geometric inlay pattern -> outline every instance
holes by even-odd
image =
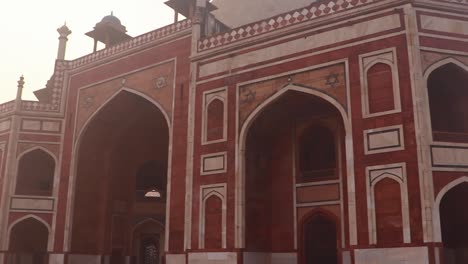
[[[343,11],[374,2],[382,1],[380,0],[330,0],[326,1],[315,2],[307,7],[298,9],[270,18],[239,27],[227,32],[214,35],[199,41],[198,46],[198,51],[203,51],[218,47],[245,39],[263,34],[283,28],[295,25],[321,17]]]

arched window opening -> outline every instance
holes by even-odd
[[[136,196],[137,201],[144,201],[150,199],[164,199],[167,181],[166,174],[167,169],[159,161],[151,160],[146,162],[138,169],[136,179]]]
[[[320,213],[311,217],[305,224],[303,230],[303,239],[302,256],[304,264],[312,264],[316,263],[325,264],[338,264],[337,245],[337,231],[335,222],[325,215]]]
[[[400,184],[396,181],[389,178],[386,178],[379,181],[374,187],[375,211],[376,217],[377,243],[380,245],[391,245],[403,243],[403,234],[402,201],[401,197]]]
[[[208,141],[219,140],[224,138],[224,102],[219,99],[215,99],[207,105],[206,132],[206,140]]]
[[[300,137],[299,150],[299,157],[301,175],[305,180],[310,179],[317,179],[336,176],[336,153],[335,138],[333,133],[329,129],[322,126],[312,126],[306,130]]]
[[[205,235],[205,249],[222,249],[222,201],[217,195],[212,195],[206,200],[205,205],[205,229],[204,227]]]
[[[15,194],[20,195],[43,196],[52,196],[53,183],[54,179],[55,161],[48,153],[40,149],[36,149],[24,155],[19,161],[16,188]]]
[[[453,63],[449,63],[433,71],[428,78],[428,90],[431,121],[434,141],[459,142],[468,142],[468,89],[467,85],[468,81],[468,72]]]
[[[468,244],[468,230],[467,226],[468,220],[468,207],[466,201],[468,198],[468,183],[465,182],[453,188],[448,192],[445,195],[442,199],[440,205],[440,218],[443,247],[443,264],[463,264],[468,263],[468,256],[467,252]]]
[[[370,114],[382,112],[390,111],[395,109],[394,97],[393,84],[393,78],[392,69],[389,65],[382,63],[375,63],[367,72],[367,84],[368,96],[369,112]]]
[[[47,247],[49,231],[44,224],[33,218],[28,218],[18,223],[11,229],[10,234],[9,252],[7,263],[19,263],[42,264],[48,263]]]

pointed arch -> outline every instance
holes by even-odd
[[[211,249],[217,248],[218,249],[224,248],[223,222],[225,217],[223,212],[224,198],[217,192],[213,191],[206,195],[203,200],[202,217],[200,247],[202,249],[208,248]],[[219,212],[218,216],[209,212],[214,210]]]
[[[338,260],[338,249],[342,239],[340,230],[341,226],[339,217],[333,213],[325,209],[319,207],[313,209],[300,219],[299,224],[299,242],[298,263],[309,263],[310,257],[317,261],[317,258],[321,259],[320,253],[318,254],[317,250],[321,251],[325,250],[328,254],[333,250],[337,262]],[[320,241],[320,244],[325,243],[329,247],[322,247],[319,249],[315,248],[317,241]],[[319,240],[315,240],[314,242],[314,238]],[[315,254],[311,252],[315,251]]]
[[[364,105],[367,114],[378,114],[384,112],[399,110],[401,107],[399,98],[399,94],[398,75],[396,67],[394,63],[386,59],[379,58],[369,63],[364,70],[364,85],[367,91],[366,98]],[[380,75],[378,87],[371,85],[369,72],[380,65],[382,65],[390,71],[380,71],[383,72],[387,72],[383,81]],[[390,78],[391,87],[385,86],[386,82],[384,82],[389,80],[386,78]],[[379,89],[378,94],[376,89]],[[377,93],[379,96],[375,97]],[[384,107],[381,109],[379,108]]]
[[[149,217],[144,219],[143,219],[133,226],[131,230],[130,240],[131,242],[131,251],[139,258],[144,258],[144,254],[142,254],[142,245],[144,248],[144,241],[148,239],[152,240],[151,244],[155,246],[158,245],[157,250],[159,258],[163,258],[165,245],[164,246],[165,240],[164,235],[166,231],[165,225],[159,221],[155,219]],[[141,259],[137,261],[140,263]]]
[[[133,232],[140,226],[141,226],[147,223],[154,223],[158,225],[159,226],[164,229],[165,227],[165,225],[159,221],[155,219],[151,218],[146,218],[140,221],[136,224],[133,226],[132,231]]]
[[[447,193],[455,187],[463,183],[468,183],[468,176],[463,176],[451,182],[442,188],[437,195],[434,204],[432,213],[433,217],[433,226],[434,242],[442,242],[441,222],[440,219],[440,205],[443,198]]]
[[[58,163],[57,156],[48,149],[42,146],[35,146],[31,148],[23,151],[24,152],[19,153],[18,157],[17,158],[18,161],[25,155],[36,150],[40,150],[46,153],[51,156],[54,160],[57,165]]]
[[[126,87],[122,87],[111,96],[94,111],[87,119],[83,125],[74,138],[75,138],[75,145],[79,145],[80,140],[91,122],[101,111],[104,108],[118,96],[124,92],[127,92],[140,97],[146,100],[154,105],[161,112],[165,119],[168,127],[171,128],[171,121],[168,115],[162,105],[158,102],[149,96],[137,90]]]
[[[43,196],[53,196],[54,188],[58,172],[57,173],[59,163],[56,155],[49,150],[41,146],[35,146],[22,152],[18,156],[16,162],[16,176],[14,182],[15,190],[14,188],[14,193],[18,195]],[[47,184],[47,183],[34,181],[35,179],[28,178],[30,171],[37,171],[46,172],[47,175],[40,175],[47,178],[48,181],[48,186],[39,186],[42,184]],[[33,160],[23,160],[30,155],[32,155],[36,152],[44,156],[35,157],[44,159],[38,161],[40,162],[35,164]],[[32,186],[32,189],[18,190],[18,186],[30,186],[31,184],[37,186]],[[29,164],[22,164],[27,161]],[[47,190],[42,190],[41,188],[45,188]]]
[[[226,90],[227,89],[223,88],[218,91],[212,92],[213,91],[204,92],[203,102],[202,121],[202,143],[205,144],[221,142],[226,140],[227,136],[227,122],[228,114],[227,107]]]
[[[49,224],[45,220],[38,216],[32,214],[28,214],[14,221],[9,225],[5,239],[6,239],[5,244],[8,247],[10,247],[11,239],[11,233],[14,227],[18,225],[27,220],[33,220],[35,221],[46,228],[47,230],[48,235],[47,240],[47,250],[52,252],[53,248],[54,238],[53,233]]]
[[[431,65],[425,70],[423,76],[427,83],[427,81],[431,73],[441,67],[451,63],[454,64],[468,72],[468,65],[467,65],[460,61],[452,57],[449,57],[436,62]]]
[[[276,101],[289,91],[294,91],[314,96],[322,99],[333,106],[339,113],[342,119],[345,132],[345,148],[346,158],[348,201],[355,201],[354,165],[353,160],[352,130],[351,123],[347,109],[337,100],[331,96],[320,90],[295,84],[289,84],[271,96],[257,107],[253,112],[249,114],[243,124],[239,124],[239,119],[236,127],[241,130],[237,137],[238,146],[236,152],[236,170],[235,174],[236,178],[235,185],[235,225],[236,229],[235,234],[235,246],[241,248],[245,247],[245,178],[246,174],[245,163],[245,155],[247,134],[251,126],[261,113],[271,104]],[[356,205],[353,203],[348,203],[349,229],[350,244],[355,245],[357,241],[356,210]]]
[[[468,111],[464,102],[468,96],[468,90],[464,89],[444,89],[444,93],[440,95],[441,89],[440,85],[447,85],[447,82],[453,82],[454,78],[447,77],[441,79],[434,76],[434,74],[440,75],[439,70],[443,70],[451,65],[457,69],[463,71],[465,75],[454,75],[466,80],[468,77],[468,65],[454,58],[450,57],[436,62],[427,68],[424,72],[425,87],[424,91],[426,102],[426,111],[425,117],[429,133],[428,134],[430,141],[441,141],[466,143],[468,139],[468,127],[459,121],[464,118],[463,115],[468,115]],[[453,83],[449,83],[448,87],[454,87]],[[464,84],[458,84],[461,86]]]
[[[205,234],[206,216],[206,203],[210,198],[214,197],[218,198],[221,202],[221,212],[222,210],[221,217],[221,248],[226,248],[226,219],[227,221],[226,214],[226,201],[224,195],[219,192],[219,191],[215,189],[203,195],[201,201],[199,225],[199,245],[201,249],[205,249],[206,232]]]
[[[367,167],[366,170],[366,181],[368,226],[369,242],[371,244],[376,244],[378,236],[377,231],[377,218],[375,192],[375,188],[378,183],[385,179],[389,179],[399,184],[399,190],[400,208],[402,223],[402,233],[403,243],[411,243],[411,230],[409,208],[409,202],[407,181],[406,168],[406,163],[396,163],[394,164],[390,164]]]
[[[211,191],[208,193],[203,197],[203,201],[205,201],[209,198],[214,195],[215,196],[219,197],[221,200],[225,200],[224,199],[223,195],[219,192],[215,190]]]
[[[68,185],[66,221],[65,219],[66,226],[70,227],[73,225],[73,221],[75,206],[76,182],[78,166],[78,158],[85,133],[89,126],[99,113],[107,106],[118,96],[126,92],[136,96],[145,100],[152,104],[163,117],[168,130],[168,143],[167,166],[167,195],[166,204],[170,204],[170,191],[172,154],[172,145],[173,129],[171,119],[168,114],[160,103],[144,93],[132,88],[125,86],[123,86],[113,94],[88,117],[79,131],[74,131],[73,136],[72,157],[70,168],[70,179]],[[70,230],[65,231],[63,243],[64,250],[70,250],[72,241],[71,227]],[[165,238],[165,249],[168,250],[168,229],[166,229]],[[169,213],[170,207],[166,205],[166,221],[169,221]],[[77,115],[75,118],[75,127],[77,123]]]

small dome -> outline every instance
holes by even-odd
[[[112,12],[111,15],[105,16],[101,21],[101,23],[107,23],[120,26],[122,25],[120,20],[115,16],[114,16]]]

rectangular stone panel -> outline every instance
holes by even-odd
[[[450,168],[468,168],[468,147],[448,146],[431,146],[432,165],[433,167]]]
[[[11,124],[11,120],[2,120],[4,121],[0,121],[0,132],[6,131],[10,129]]]
[[[226,171],[226,157],[227,153],[225,152],[221,152],[219,153],[215,153],[201,156],[201,174],[204,175],[210,174],[225,173]]]
[[[68,256],[68,264],[101,264],[101,255],[83,255],[75,254],[71,254],[69,255]]]
[[[40,131],[41,129],[41,121],[39,120],[22,120],[22,124],[21,128],[24,130]]]
[[[191,264],[237,264],[237,254],[233,252],[205,252],[201,253],[189,253],[188,256],[188,263]]]
[[[452,17],[442,17],[426,14],[428,15],[424,14],[420,16],[421,26],[423,30],[427,30],[431,31],[440,32],[445,35],[449,33],[468,36],[468,21],[463,20]]]
[[[41,198],[33,197],[35,198],[16,197],[12,197],[10,207],[11,210],[21,210],[42,211],[53,211],[54,209],[54,199],[50,198]]]
[[[365,154],[373,154],[387,152],[402,150],[404,149],[403,128],[402,124],[396,126],[392,126],[374,129],[366,130],[364,132]]]
[[[326,185],[320,185],[312,186],[298,187],[296,192],[297,194],[297,203],[308,203],[328,201],[335,201],[340,200],[339,184],[330,184]]]
[[[166,254],[166,263],[169,264],[185,264],[186,262],[186,255],[184,254]]]
[[[49,264],[63,264],[65,259],[65,254],[49,254]]]
[[[61,126],[60,122],[52,121],[43,121],[42,124],[42,130],[48,132],[59,132],[61,127]]]
[[[295,253],[272,253],[271,256],[271,264],[296,264],[297,262],[297,254]]]
[[[270,255],[269,253],[259,252],[244,252],[243,255],[243,263],[246,264],[269,264],[270,262]]]
[[[355,264],[376,264],[374,263],[383,264],[409,264],[407,263],[416,264],[429,264],[428,253],[427,247],[408,247],[406,248],[389,248],[367,249],[361,249],[355,250]]]

